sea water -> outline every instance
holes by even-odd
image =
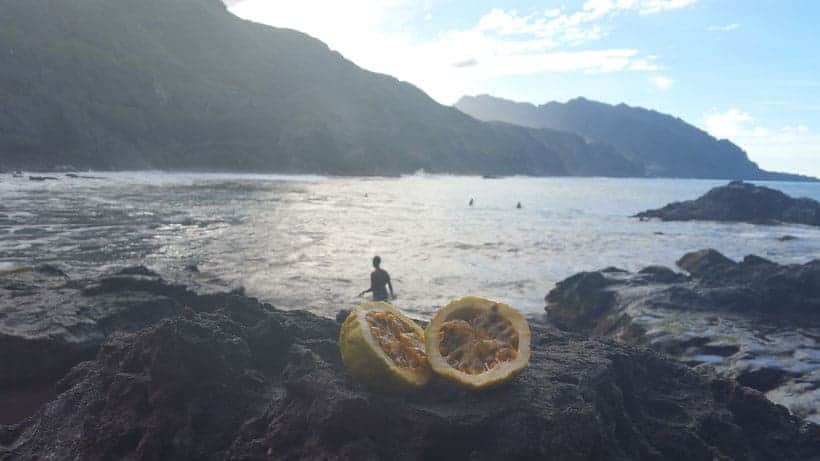
[[[122,172],[91,174],[102,179],[66,178],[57,181],[35,182],[6,175],[0,177],[0,268],[54,263],[74,277],[91,276],[123,265],[144,264],[166,274],[194,264],[202,271],[246,287],[247,293],[285,309],[306,309],[328,317],[361,301],[355,295],[368,287],[372,256],[379,255],[392,278],[399,306],[423,318],[451,299],[470,294],[507,302],[533,316],[543,312],[544,296],[557,282],[577,272],[615,266],[632,271],[654,263],[672,267],[685,252],[712,247],[735,259],[753,253],[781,263],[801,263],[820,256],[820,229],[794,225],[767,226],[708,222],[643,222],[631,216],[640,211],[695,197],[727,181],[663,179],[559,178],[516,177],[492,179],[430,175],[384,178]],[[793,195],[820,199],[820,183],[761,183]],[[784,235],[795,236],[796,240],[778,241]]]

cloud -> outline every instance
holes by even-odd
[[[751,158],[765,168],[777,171],[792,171],[810,175],[820,177],[820,133],[814,132],[806,124],[793,124],[769,131],[769,135],[749,138],[738,138],[737,143],[747,150]]]
[[[802,124],[796,125],[788,125],[784,127],[780,130],[781,134],[788,136],[798,136],[806,134],[810,131],[807,126]]]
[[[761,126],[757,125],[755,119],[749,114],[739,109],[732,108],[724,112],[714,110],[705,117],[705,127],[714,137],[730,139],[741,137],[763,137],[769,135],[769,130]]]
[[[713,32],[726,32],[736,30],[742,26],[738,23],[730,23],[732,24],[720,25],[713,25],[708,27],[707,30]]]
[[[648,55],[633,47],[588,49],[593,43],[608,35],[613,26],[612,19],[621,14],[650,14],[686,7],[698,0],[587,0],[578,8],[568,10],[561,8],[523,14],[513,9],[494,8],[477,17],[473,23],[421,36],[411,27],[435,15],[435,0],[350,0],[343,2],[328,2],[324,0],[241,0],[230,8],[234,13],[245,18],[279,27],[293,28],[315,36],[363,68],[392,75],[415,84],[440,102],[451,103],[462,95],[482,92],[484,82],[497,77],[559,72],[578,72],[590,74],[617,72],[656,72],[662,68],[656,56]],[[654,84],[660,88],[673,84],[670,78]]]
[[[670,10],[685,8],[698,2],[700,0],[643,0],[645,1],[633,2],[638,4],[638,7],[641,14],[652,14]]]
[[[704,124],[708,132],[717,138],[736,139],[765,139],[769,142],[786,143],[799,140],[804,137],[813,134],[807,125],[801,123],[785,125],[779,128],[772,128],[761,125],[752,115],[736,108],[732,108],[723,112],[712,110],[704,119]]]
[[[468,59],[463,60],[453,63],[452,66],[456,68],[460,68],[473,67],[478,65],[478,61],[476,59],[472,58],[468,58]]]
[[[588,0],[583,3],[581,10],[566,14],[562,9],[552,9],[537,13],[521,15],[515,10],[506,10],[499,8],[494,8],[480,19],[476,28],[482,31],[504,36],[531,35],[542,38],[549,37],[557,44],[566,44],[577,45],[600,39],[606,35],[606,31],[599,23],[621,12],[636,11],[642,14],[651,14],[669,10],[683,8],[697,2],[699,0]]]
[[[783,125],[779,128],[765,126],[757,121],[752,115],[737,108],[724,111],[713,110],[704,117],[704,128],[714,136],[729,139],[747,151],[751,159],[759,163],[762,168],[778,171],[793,171],[811,175],[820,176],[820,134],[813,131],[805,124],[801,123]]]
[[[649,77],[650,83],[659,89],[664,91],[669,89],[675,82],[672,78],[664,75],[653,75]]]
[[[704,120],[707,131],[717,138],[736,139],[766,138],[770,141],[783,142],[793,141],[810,133],[809,127],[804,124],[785,125],[780,128],[770,128],[762,125],[751,115],[739,109],[734,108],[723,112],[714,110],[707,115]]]

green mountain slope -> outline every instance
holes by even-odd
[[[610,144],[635,162],[643,165],[648,176],[706,178],[810,180],[803,176],[764,171],[748,158],[744,150],[727,140],[719,140],[680,119],[654,111],[620,104],[615,106],[580,98],[563,103],[552,102],[539,106],[482,95],[474,97],[463,97],[454,107],[481,120],[492,120],[536,128],[549,128],[577,133],[587,138]]]
[[[643,176],[643,168],[613,149],[585,141],[579,136],[559,132],[480,122],[451,107],[442,106],[412,85],[359,68],[317,40],[299,32],[254,24],[231,15],[219,0],[0,0],[0,169],[172,169],[360,174],[399,174],[423,169],[435,173]]]

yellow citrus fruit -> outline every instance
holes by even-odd
[[[426,329],[426,352],[433,372],[450,381],[472,389],[482,389],[492,387],[507,381],[525,369],[529,365],[531,333],[527,321],[519,311],[507,305],[478,297],[466,297],[452,302],[438,311]]]
[[[370,387],[378,390],[399,392],[404,391],[411,391],[425,386],[431,377],[431,373],[424,347],[424,331],[413,321],[392,305],[384,302],[372,302],[358,306],[351,311],[341,328],[339,343],[343,362],[352,376]]]

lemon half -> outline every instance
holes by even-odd
[[[527,321],[520,312],[508,305],[477,297],[466,297],[452,302],[438,311],[426,329],[426,350],[429,362],[434,373],[457,384],[474,389],[483,389],[503,383],[523,371],[529,365],[531,334]]]
[[[424,331],[416,323],[390,304],[383,302],[372,302],[358,306],[351,311],[341,328],[339,343],[343,361],[350,374],[355,378],[370,387],[378,390],[398,392],[418,389],[426,385],[430,379],[431,373],[424,346]]]

